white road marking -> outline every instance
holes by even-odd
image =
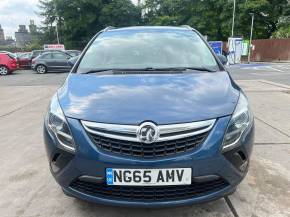
[[[289,75],[290,73],[290,65],[288,64],[270,64],[272,65],[268,65],[252,66],[253,67],[249,66],[245,67],[239,66],[237,67],[241,70],[247,70],[250,72],[248,73],[253,75],[268,76],[272,76]]]
[[[281,68],[290,70],[290,66],[288,67],[283,66],[279,65],[276,66]]]
[[[251,72],[249,73],[253,75],[266,76],[277,76],[286,75],[290,75],[290,72],[277,72],[269,71],[265,73]]]
[[[270,66],[265,66],[268,68],[276,71],[283,72],[285,71],[280,70]]]

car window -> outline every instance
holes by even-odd
[[[75,51],[69,51],[68,53],[73,57],[80,55],[79,54],[79,52]]]
[[[8,56],[12,59],[14,59],[18,57],[14,54],[9,52],[10,53],[5,54]]]
[[[58,52],[54,52],[56,53],[53,53],[53,58],[56,59],[67,59],[68,56],[66,54]]]
[[[205,67],[219,70],[218,65],[213,55],[208,47],[198,34],[192,31],[186,30],[167,31],[163,30],[125,31],[120,30],[118,31],[110,31],[102,33],[93,43],[86,52],[78,67],[77,72],[80,73],[90,70],[101,68],[129,68],[127,69],[145,68],[149,67],[156,68],[181,67]]]
[[[40,51],[34,51],[33,54],[33,56],[37,57],[38,56],[42,54],[42,52]]]
[[[72,52],[68,52],[68,54],[74,57],[76,55]]]
[[[51,53],[45,53],[47,54],[43,54],[41,57],[41,59],[51,59],[52,57],[51,58]]]
[[[31,53],[23,53],[25,54],[20,54],[19,57],[22,58],[29,58],[30,54]]]

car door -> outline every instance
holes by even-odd
[[[19,54],[17,58],[19,66],[20,69],[25,68],[25,61],[23,57],[24,57],[24,54]]]
[[[21,54],[18,59],[19,67],[22,68],[29,68],[31,67],[30,58],[29,60],[30,54],[28,53],[23,53],[25,54]]]
[[[41,56],[40,60],[42,64],[43,63],[46,66],[48,71],[54,71],[55,69],[54,62],[52,57],[52,53],[45,53]]]
[[[55,69],[58,71],[69,71],[70,67],[68,63],[68,59],[71,57],[65,53],[59,52],[54,52],[53,55],[53,60],[55,65]]]

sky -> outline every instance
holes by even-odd
[[[5,37],[10,36],[14,37],[15,38],[14,32],[18,30],[18,27],[20,24],[29,25],[30,18],[34,20],[36,25],[40,25],[41,23],[41,17],[37,14],[38,10],[38,0],[0,0],[0,23],[2,27],[4,30]]]
[[[2,27],[4,30],[5,37],[10,36],[15,37],[14,33],[18,30],[18,26],[21,24],[26,25],[28,29],[28,26],[31,18],[32,19],[34,20],[36,25],[41,25],[41,18],[37,13],[39,12],[38,5],[38,0],[0,0],[0,23]],[[132,0],[133,3],[137,3],[138,0]]]

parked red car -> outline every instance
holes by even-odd
[[[19,68],[24,69],[30,69],[31,67],[31,53],[29,52],[25,53],[22,53],[18,54],[17,61],[18,59]]]
[[[14,71],[18,68],[18,65],[16,57],[11,53],[7,52],[1,52],[0,55],[0,75],[6,75],[13,72]]]

